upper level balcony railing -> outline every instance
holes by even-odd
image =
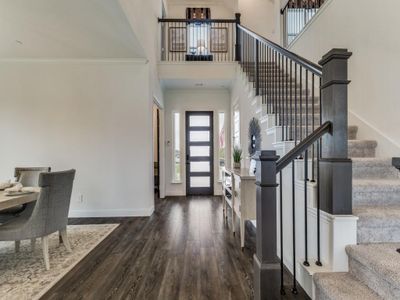
[[[310,20],[314,17],[321,7],[324,4],[325,0],[288,0],[287,4],[284,7],[281,11],[281,13],[283,20],[283,38],[284,36],[283,45],[284,47],[288,47],[303,30]]]
[[[235,19],[158,19],[161,26],[161,61],[175,62],[194,61],[232,62],[237,60],[236,53],[236,42],[237,38],[236,29],[236,24],[240,24],[240,16],[238,13]]]

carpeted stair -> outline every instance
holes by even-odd
[[[400,172],[392,166],[391,159],[375,158],[376,141],[369,141],[357,140],[357,127],[351,126],[349,130],[349,155],[353,161],[353,214],[359,217],[357,237],[358,245],[351,245],[346,247],[346,251],[349,258],[349,273],[318,273],[314,275],[315,291],[316,299],[338,300],[367,299],[400,299],[400,254],[398,250],[400,246]]]

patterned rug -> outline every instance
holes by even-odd
[[[100,225],[76,225],[68,226],[68,234],[72,249],[72,253],[68,253],[63,245],[59,243],[57,232],[51,236],[49,242],[50,270],[46,271],[43,260],[41,244],[40,239],[37,239],[35,252],[31,252],[30,241],[21,241],[20,253],[15,253],[13,242],[0,242],[0,299],[16,299],[20,300],[29,299],[38,299],[53,286],[115,229],[118,227],[118,224],[102,224]]]

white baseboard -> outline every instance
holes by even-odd
[[[152,215],[154,211],[154,206],[150,206],[152,207],[147,208],[132,210],[119,210],[121,209],[115,210],[105,210],[107,209],[101,210],[70,210],[69,215],[70,218],[101,217],[147,217]]]

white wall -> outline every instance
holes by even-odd
[[[221,186],[218,180],[218,166],[217,162],[218,152],[218,112],[225,112],[225,129],[229,128],[230,120],[230,95],[228,90],[224,89],[174,89],[165,91],[165,112],[164,116],[165,122],[165,156],[166,166],[165,170],[166,186],[166,195],[172,196],[179,195],[186,195],[186,189],[185,178],[186,170],[185,159],[186,155],[185,150],[185,111],[214,111],[214,194],[221,194]],[[179,112],[181,117],[181,134],[180,138],[181,144],[181,165],[182,183],[172,183],[172,170],[173,164],[172,159],[173,155],[172,150],[173,132],[173,128],[172,116],[173,112]],[[225,163],[230,164],[230,132],[226,129],[226,155],[227,159]]]
[[[233,126],[233,112],[235,107],[238,107],[240,114],[240,139],[241,147],[243,154],[242,167],[248,168],[250,163],[248,151],[248,128],[250,120],[255,116],[251,105],[251,101],[254,100],[254,96],[251,91],[252,87],[252,84],[248,85],[247,76],[244,82],[243,80],[242,73],[239,66],[237,66],[236,78],[233,82],[232,86],[231,97],[231,133],[234,129]],[[264,138],[264,132],[263,134],[263,138],[262,145],[266,142]],[[248,86],[251,86],[251,89],[249,90]]]
[[[280,16],[279,12],[281,4],[279,0],[238,0],[238,9],[241,14],[241,23],[246,27],[254,31],[262,36],[275,42],[280,42]]]
[[[154,209],[152,169],[152,98],[149,92],[149,66],[142,61],[34,61],[0,61],[0,88],[1,92],[0,127],[0,135],[2,139],[0,150],[0,178],[12,178],[14,166],[51,166],[54,171],[73,168],[77,170],[71,205],[71,216],[121,216],[150,215]],[[83,204],[78,200],[83,194]]]
[[[158,19],[162,14],[162,0],[118,0],[129,21],[134,32],[145,52],[145,55],[149,62],[150,70],[149,78],[150,82],[150,89],[151,93],[159,105],[163,108],[163,92],[158,79],[158,73],[157,64],[160,59],[160,39],[161,41],[160,29]]]
[[[398,71],[400,67],[400,40],[398,36],[400,1],[390,0],[378,6],[375,1],[369,0],[362,1],[362,7],[360,7],[361,1],[331,0],[326,3],[318,15],[301,36],[292,45],[289,49],[315,62],[316,62],[328,51],[332,48],[348,48],[353,54],[349,61],[349,78],[351,82],[349,86],[349,108],[351,112],[351,116],[361,128],[361,138],[376,138],[378,142],[378,155],[383,156],[399,155],[400,149],[399,113],[400,107],[398,84]]]

